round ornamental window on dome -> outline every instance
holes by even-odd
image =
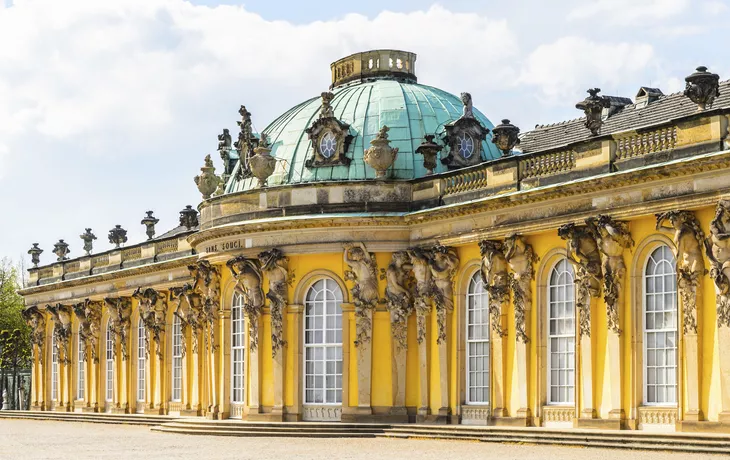
[[[475,146],[473,138],[467,133],[463,133],[458,136],[458,152],[461,157],[465,159],[469,159],[474,153]]]
[[[321,136],[319,145],[320,153],[326,158],[331,158],[335,154],[337,143],[337,139],[335,135],[331,131],[327,131]]]

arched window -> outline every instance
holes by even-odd
[[[477,272],[472,277],[467,290],[466,349],[467,354],[466,363],[466,404],[488,404],[490,400],[490,330],[489,319],[488,296],[482,282],[481,273]]]
[[[52,359],[51,374],[52,380],[51,385],[52,393],[51,398],[54,402],[58,400],[58,350],[57,350],[55,334],[54,334],[51,341],[52,353]]]
[[[107,323],[106,336],[106,401],[113,401],[114,370],[114,339],[111,321]]]
[[[140,317],[138,324],[138,332],[137,336],[138,340],[137,345],[137,402],[145,402],[146,368],[146,353],[145,330],[144,323]]]
[[[245,385],[244,381],[245,339],[245,324],[243,308],[243,296],[239,293],[234,293],[231,311],[231,403],[243,404],[245,395],[244,391]]]
[[[84,340],[83,342],[80,332],[77,336],[77,390],[76,399],[81,400],[85,399],[85,353]]]
[[[175,315],[173,320],[172,337],[172,358],[173,362],[172,369],[172,401],[177,402],[181,401],[182,389],[183,343],[182,325],[179,317]]]
[[[548,289],[548,329],[547,333],[548,341],[548,374],[547,379],[549,404],[574,404],[575,383],[575,291],[573,267],[566,259],[562,259],[553,268],[550,274]]]
[[[675,405],[677,401],[677,369],[676,365],[677,315],[677,279],[675,258],[669,247],[663,245],[652,252],[648,260],[644,275],[644,309],[643,314],[644,338],[644,403],[650,405]]]
[[[341,305],[343,298],[342,291],[335,281],[326,278],[318,281],[311,287],[307,293],[305,304],[305,341],[305,391],[304,404],[341,404],[342,400],[342,326]]]

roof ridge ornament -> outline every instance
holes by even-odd
[[[254,150],[254,154],[249,161],[249,165],[252,173],[258,180],[258,189],[267,186],[267,180],[274,172],[276,164],[276,158],[270,155],[272,149],[270,148],[267,135],[265,133],[261,133],[258,145]]]
[[[84,233],[79,237],[84,241],[83,249],[86,253],[87,256],[91,255],[93,248],[93,240],[96,240],[97,238],[92,232],[92,228],[86,228]]]
[[[155,234],[155,226],[159,221],[159,219],[153,216],[153,211],[146,211],[146,217],[144,217],[140,223],[146,227],[146,233],[148,240],[152,240]]]
[[[708,72],[707,67],[703,66],[698,66],[695,72],[685,78],[686,83],[686,87],[683,93],[686,96],[693,102],[698,105],[698,111],[704,110],[709,106],[711,107],[716,97],[720,96],[719,87],[719,75],[714,73]]]
[[[45,251],[39,247],[39,243],[32,243],[32,247],[28,250],[28,254],[31,255],[31,263],[32,261],[34,267],[37,267],[40,262],[40,255]]]
[[[121,245],[128,241],[127,234],[127,230],[123,229],[120,225],[116,225],[113,229],[109,230],[108,237],[110,243],[115,245],[117,249],[121,247]]]
[[[427,171],[427,175],[432,175],[437,165],[436,160],[438,154],[442,149],[443,147],[434,141],[436,135],[430,134],[424,136],[424,140],[416,150],[416,153],[424,155],[423,164]]]
[[[593,136],[597,136],[598,135],[603,124],[602,113],[604,108],[610,108],[610,99],[605,96],[599,96],[600,88],[592,88],[586,91],[590,94],[582,101],[577,103],[575,107],[578,109],[583,111],[586,117],[584,125],[590,130]]]
[[[198,217],[198,213],[196,209],[193,209],[191,205],[186,205],[185,209],[181,210],[179,214],[179,218],[180,226],[184,226],[188,231],[195,227],[199,225]]]
[[[204,200],[210,199],[214,192],[216,191],[221,180],[215,173],[215,168],[210,154],[207,154],[204,160],[204,166],[200,168],[202,174],[194,176],[194,181],[199,191],[202,195]]]
[[[390,129],[387,125],[383,125],[378,134],[370,143],[371,147],[364,151],[363,161],[376,171],[376,179],[382,180],[386,178],[387,171],[393,164],[397,156],[399,149],[390,147],[390,141],[388,138],[388,132]]]
[[[68,243],[65,242],[64,239],[58,239],[60,240],[54,244],[54,248],[53,252],[57,257],[57,261],[60,262],[68,259],[68,255],[70,252]]]
[[[493,133],[492,141],[502,152],[504,157],[509,156],[513,148],[520,143],[519,137],[520,129],[516,126],[510,123],[510,119],[503,119],[500,125],[497,126],[492,129],[492,135]]]

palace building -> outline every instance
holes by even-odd
[[[522,131],[505,119],[495,125],[473,105],[469,93],[456,96],[417,81],[415,53],[377,49],[354,54],[331,64],[332,87],[284,112],[260,133],[252,132],[252,114],[242,105],[237,136],[227,129],[217,137],[222,169],[208,157],[195,180],[203,201],[180,211],[180,226],[158,236],[152,211],[143,220],[149,240],[131,244],[120,225],[108,232],[115,249],[95,254],[91,228],[81,235],[86,254],[69,259],[69,244],[61,240],[53,246],[54,262],[40,265],[40,246],[33,244],[29,284],[23,289],[34,352],[31,404],[34,410],[166,414],[264,421],[404,422],[680,431],[730,431],[730,84],[702,67],[687,77],[685,92],[665,95],[659,88],[639,87],[634,99],[601,95],[597,88],[576,105],[576,119]]]

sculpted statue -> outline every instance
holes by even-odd
[[[162,347],[159,345],[163,343],[163,336],[165,328],[167,303],[165,294],[154,289],[150,288],[143,289],[139,287],[134,291],[132,296],[138,300],[141,318],[145,327],[145,339],[147,356],[149,356],[150,344],[150,335],[157,345],[157,354],[158,358],[163,359]]]
[[[54,328],[53,332],[55,341],[55,345],[60,363],[65,364],[71,363],[68,354],[68,344],[72,333],[71,328],[71,306],[59,304],[54,305],[47,305],[46,309],[50,314],[54,322]]]
[[[243,296],[243,310],[249,320],[250,348],[253,351],[257,350],[258,344],[258,335],[259,319],[263,311],[265,300],[264,292],[262,288],[263,280],[263,276],[256,260],[247,259],[243,256],[239,256],[228,261],[227,265],[237,282],[236,290]]]
[[[193,290],[199,294],[202,299],[201,308],[199,312],[200,319],[203,323],[208,325],[209,342],[213,350],[216,348],[215,343],[214,324],[218,310],[220,309],[220,273],[217,267],[213,266],[206,260],[200,260],[194,265],[187,266],[194,280],[193,285]]]
[[[355,283],[351,291],[355,307],[356,329],[355,347],[370,342],[372,326],[368,313],[374,310],[379,299],[378,292],[377,267],[373,254],[368,253],[363,243],[346,243],[344,247],[344,261],[351,269],[345,272],[345,278]]]
[[[481,240],[479,244],[482,259],[481,264],[481,275],[485,291],[489,293],[489,311],[492,331],[499,337],[504,337],[508,332],[502,328],[502,323],[501,319],[503,307],[509,302],[509,279],[507,269],[507,262],[504,255],[502,243],[498,241],[490,240]]]
[[[218,147],[218,151],[227,151],[231,150],[232,146],[232,138],[230,134],[228,129],[223,129],[222,133],[217,136],[218,142],[219,140]]]
[[[581,336],[590,336],[590,307],[591,297],[597,298],[600,294],[600,280],[602,279],[601,258],[597,243],[590,230],[586,227],[579,227],[572,223],[561,226],[558,230],[558,235],[567,242],[567,259],[573,266],[575,270],[575,281],[577,290],[576,301],[576,306],[580,312],[579,331]]]
[[[472,101],[472,97],[470,93],[466,92],[461,92],[461,100],[464,105],[462,118],[474,118]]]
[[[409,288],[410,272],[413,268],[408,253],[404,251],[400,251],[392,254],[392,259],[385,272],[385,277],[387,284],[385,292],[386,304],[390,313],[392,334],[397,347],[402,350],[407,350],[407,320],[413,308],[413,295]]]
[[[117,298],[105,298],[104,301],[110,311],[110,319],[111,329],[118,338],[121,344],[122,358],[125,362],[128,358],[128,336],[131,324],[131,314],[132,308],[130,298],[119,297]]]
[[[534,266],[539,260],[532,247],[522,235],[513,234],[507,237],[504,243],[505,258],[512,271],[510,279],[510,284],[513,294],[513,298],[515,313],[515,323],[517,340],[527,344],[529,340],[527,333],[526,326],[525,311],[531,307],[532,303],[532,295],[531,282],[534,278]]]
[[[320,118],[330,118],[334,117],[334,111],[331,103],[334,98],[334,94],[331,92],[323,92],[321,94],[322,102],[322,106],[320,116]]]
[[[413,274],[416,281],[416,295],[414,299],[414,306],[417,316],[417,340],[419,344],[425,339],[426,331],[426,316],[430,311],[431,307],[430,303],[435,294],[435,287],[432,276],[430,267],[430,263],[432,256],[432,251],[428,249],[419,247],[414,247],[407,250],[407,252],[411,261]]]
[[[598,246],[602,261],[603,289],[607,310],[608,325],[609,329],[617,334],[621,333],[619,318],[620,305],[623,292],[626,267],[623,258],[623,253],[625,249],[631,248],[634,244],[626,222],[617,221],[606,215],[600,215],[586,220],[586,225],[591,232]]]
[[[453,248],[447,247],[437,244],[432,248],[432,255],[429,265],[434,282],[435,290],[434,300],[436,308],[438,329],[438,334],[437,343],[442,343],[446,338],[446,313],[453,311],[453,278],[458,268],[459,260],[457,253]]]
[[[697,334],[697,291],[701,278],[706,272],[702,255],[702,247],[705,243],[705,237],[698,221],[693,212],[680,210],[681,211],[670,211],[656,215],[657,220],[656,229],[672,234],[675,245],[677,270],[677,286],[684,308],[683,329],[685,334],[690,333]]]
[[[718,202],[715,216],[710,225],[710,233],[705,241],[706,252],[711,265],[710,275],[716,286],[716,302],[718,326],[730,327],[730,200],[723,199]]]
[[[94,363],[98,363],[98,348],[101,325],[101,306],[100,302],[95,302],[88,299],[73,306],[76,315],[79,321],[79,333],[80,339],[87,345],[84,348],[84,360],[89,360],[88,349],[91,348],[91,357]]]
[[[286,308],[287,304],[288,268],[288,259],[281,250],[274,248],[267,251],[263,251],[258,255],[258,259],[263,271],[266,275],[269,281],[269,289],[266,295],[270,302],[271,322],[272,352],[272,356],[275,358],[278,352],[287,344],[283,337],[283,314]]]
[[[43,363],[43,348],[45,340],[46,320],[44,313],[36,306],[32,306],[25,309],[22,313],[27,325],[31,328],[31,343],[36,346],[38,351],[34,350],[32,351],[38,355],[39,362]]]
[[[202,319],[203,302],[201,294],[195,290],[192,284],[186,283],[181,287],[174,287],[170,289],[170,300],[176,303],[174,315],[180,319],[183,335],[188,327],[193,331],[191,335],[194,354],[199,352],[199,343],[198,334],[202,331],[203,327],[204,319]],[[182,342],[182,355],[185,356],[186,350],[184,339]]]

